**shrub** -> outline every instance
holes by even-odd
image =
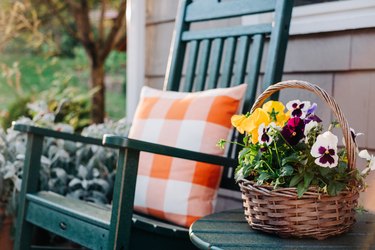
[[[103,147],[65,141],[46,137],[41,160],[40,183],[41,190],[48,190],[56,192],[62,195],[97,203],[105,204],[110,203],[117,160],[117,150]],[[17,204],[17,195],[21,185],[23,161],[26,147],[26,134],[14,130],[10,127],[6,132],[0,128],[0,201],[6,205],[7,213],[15,216]],[[125,119],[116,122],[110,121],[104,124],[92,125],[86,128],[82,131],[82,135],[100,138],[106,133],[121,135],[126,135],[129,127]],[[20,118],[17,123],[27,124],[46,127],[56,130],[67,132],[73,132],[73,127],[67,124],[59,123],[53,123],[47,114],[34,121],[25,117]]]

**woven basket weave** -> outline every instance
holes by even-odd
[[[317,192],[315,188],[311,188],[300,198],[298,198],[296,188],[281,188],[273,189],[273,187],[264,185],[260,186],[251,181],[243,179],[239,181],[239,185],[242,192],[242,196],[245,216],[251,228],[277,234],[283,237],[310,237],[318,239],[323,239],[346,232],[355,221],[355,208],[359,197],[358,190],[346,191],[342,191],[336,196],[331,196]],[[328,105],[336,116],[342,129],[348,156],[348,165],[350,169],[355,168],[355,144],[350,134],[350,130],[346,120],[343,114],[333,98],[321,88],[308,82],[294,80],[281,82],[271,86],[258,97],[253,106],[251,112],[262,105],[265,100],[277,91],[287,88],[299,88],[314,92]]]

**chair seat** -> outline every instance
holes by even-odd
[[[105,246],[102,246],[103,242],[107,242],[111,213],[111,208],[107,206],[102,206],[62,196],[52,192],[42,191],[35,194],[27,194],[28,206],[27,221],[63,237],[68,238],[86,247],[98,249],[105,249]],[[139,214],[134,214],[132,222],[133,227],[148,233],[158,234],[167,237],[188,238],[188,229]]]
[[[101,207],[88,203],[58,195],[51,192],[42,192],[44,191],[33,194],[28,194],[26,198],[28,201],[28,212],[26,218],[27,221],[31,223],[58,235],[71,240],[90,249],[106,249],[109,231],[110,211],[108,208]]]

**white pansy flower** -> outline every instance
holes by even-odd
[[[368,167],[366,167],[370,170],[375,170],[375,159],[374,155],[370,155],[367,150],[363,150],[359,152],[358,156],[362,158],[367,160],[368,162]]]
[[[313,121],[308,122],[305,126],[304,133],[305,136],[307,136],[311,130],[312,129],[320,124],[317,123],[319,122]]]
[[[336,167],[338,163],[337,146],[338,140],[337,136],[336,136],[329,131],[326,131],[326,132],[318,136],[316,141],[313,145],[311,149],[311,155],[316,158],[315,163],[320,166],[323,167],[327,167],[331,168]]]
[[[271,133],[270,135],[271,129],[272,128],[276,128],[276,124],[273,122],[267,126],[263,123],[259,126],[258,131],[258,140],[259,142],[264,144],[269,145],[272,143],[273,139]]]
[[[286,104],[286,108],[291,112],[291,117],[298,117],[302,119],[304,119],[311,105],[309,101],[305,101],[301,102],[300,100],[295,100],[291,101]]]

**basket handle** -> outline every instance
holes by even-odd
[[[256,108],[260,108],[264,101],[268,98],[274,93],[283,89],[287,88],[291,88],[304,89],[313,92],[321,98],[331,109],[337,118],[342,130],[346,146],[347,152],[348,161],[348,165],[350,169],[355,169],[356,153],[356,146],[354,141],[351,135],[350,129],[347,121],[340,108],[334,99],[324,90],[318,86],[305,81],[295,80],[289,80],[287,81],[280,82],[270,86],[256,99],[250,112],[252,113]]]

